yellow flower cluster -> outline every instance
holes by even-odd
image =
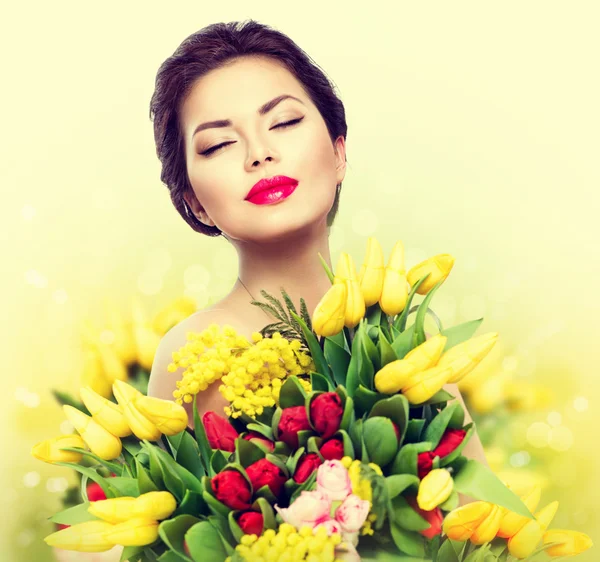
[[[352,493],[362,499],[370,502],[370,510],[373,504],[372,497],[372,487],[368,479],[361,478],[361,460],[353,460],[347,456],[341,459],[343,465],[348,471],[352,486]],[[360,531],[362,535],[373,535],[372,523],[376,521],[376,514],[370,513]],[[368,466],[374,470],[378,475],[383,476],[381,468],[376,463],[369,463]]]
[[[314,562],[338,562],[335,556],[335,549],[342,541],[340,534],[327,535],[327,531],[323,526],[315,530],[308,526],[304,526],[297,531],[291,524],[283,523],[279,528],[277,532],[269,528],[259,537],[252,535],[244,535],[236,550],[246,562],[297,562],[301,561]],[[230,556],[225,562],[231,562]]]
[[[228,416],[237,417],[244,413],[252,417],[262,414],[264,408],[278,404],[279,394],[283,381],[290,375],[306,375],[316,368],[310,355],[300,350],[302,343],[298,340],[287,340],[277,331],[269,338],[263,338],[259,331],[252,334],[252,344],[228,325],[224,325],[221,333],[219,324],[212,324],[201,333],[188,333],[188,343],[177,352],[173,353],[173,361],[168,367],[169,372],[174,372],[180,367],[185,367],[182,380],[176,382],[178,388],[172,393],[178,404],[192,401],[194,394],[206,390],[210,384],[222,378],[222,384],[218,390],[231,405],[224,410]],[[310,381],[300,378],[301,382],[307,391],[311,390]]]

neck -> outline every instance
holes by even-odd
[[[309,314],[312,315],[316,306],[326,292],[332,286],[319,257],[319,252],[331,270],[331,262],[327,228],[325,226],[317,232],[303,233],[293,239],[266,244],[262,242],[259,244],[236,240],[234,245],[238,253],[239,267],[239,277],[230,295],[248,303],[251,301],[250,293],[255,300],[266,302],[260,291],[264,290],[281,301],[285,309],[281,288],[285,290],[294,304],[299,314],[301,296],[306,303]]]

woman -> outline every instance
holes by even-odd
[[[210,322],[228,323],[247,336],[275,320],[263,310],[251,304],[263,289],[277,296],[283,286],[297,307],[302,296],[311,313],[331,284],[317,256],[319,252],[331,268],[328,236],[338,209],[339,196],[346,169],[346,123],[344,106],[324,72],[285,34],[252,20],[242,23],[215,23],[188,37],[160,67],[151,104],[157,153],[162,165],[161,179],[168,186],[174,207],[195,231],[211,236],[223,236],[233,245],[238,255],[239,277],[228,295],[219,302],[185,320],[163,337],[154,361],[148,394],[172,399],[177,375],[166,371],[173,351],[186,344],[186,332],[203,330]],[[218,381],[202,394],[198,411],[219,410],[226,404],[218,392]],[[464,450],[466,455],[486,462],[481,444],[475,433]],[[462,402],[456,384],[446,386]],[[192,427],[192,411],[186,403]],[[276,185],[262,181],[273,178]],[[255,192],[270,186],[270,190]]]

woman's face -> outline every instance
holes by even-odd
[[[185,142],[187,172],[195,196],[184,196],[196,216],[209,226],[216,225],[230,240],[263,241],[283,238],[325,221],[334,201],[337,184],[343,180],[345,173],[345,142],[341,135],[333,146],[323,118],[304,90],[301,84],[283,65],[271,59],[245,57],[209,73],[198,80],[183,104],[181,116]],[[246,200],[247,194],[257,181],[281,174],[299,181],[297,188],[289,197],[272,204],[258,205]],[[296,97],[282,100],[264,114],[259,114],[259,107],[284,94]],[[229,120],[231,125],[206,128],[195,133],[199,125],[218,120]],[[289,126],[276,127],[289,121],[294,121]]]

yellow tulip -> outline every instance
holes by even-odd
[[[43,539],[49,546],[66,550],[73,550],[83,552],[101,552],[109,550],[117,544],[111,541],[106,538],[106,532],[112,530],[112,525],[104,521],[94,520],[72,525],[53,533]]]
[[[535,519],[529,521],[514,535],[508,539],[508,552],[513,556],[520,559],[528,557],[537,547],[554,516],[558,507],[558,501],[553,501],[535,515]]]
[[[449,254],[438,254],[418,264],[410,269],[407,275],[408,284],[412,287],[423,277],[429,273],[429,275],[416,292],[421,295],[425,295],[439,282],[446,279],[450,272],[454,264],[455,258]]]
[[[355,272],[353,260],[349,254],[345,252],[341,252],[338,258],[334,273],[334,277],[333,284],[342,283],[357,277]]]
[[[408,289],[407,280],[404,262],[404,247],[402,241],[397,241],[392,251],[387,265],[384,271],[384,277],[380,300],[379,299],[380,307],[385,314],[392,316],[399,314],[405,309],[408,298]]]
[[[145,439],[151,441],[155,441],[161,438],[161,431],[147,418],[137,409],[136,401],[144,395],[132,386],[122,381],[116,381],[113,385],[113,393],[118,402],[121,407],[126,420],[133,433],[140,439]]]
[[[482,545],[492,540],[496,535],[500,526],[501,521],[504,515],[505,509],[497,505],[493,505],[491,511],[477,526],[474,530],[470,538],[471,542],[476,545]]]
[[[61,448],[68,447],[75,447],[85,449],[85,444],[80,435],[74,434],[69,435],[64,435],[37,443],[31,450],[31,455],[37,459],[48,463],[63,462],[79,463],[82,460],[83,454],[69,451],[62,451]]]
[[[108,431],[92,418],[74,407],[68,405],[64,405],[63,410],[68,419],[83,439],[92,452],[105,460],[112,460],[116,458],[121,454],[122,448],[122,444],[120,439]]]
[[[376,389],[380,392],[386,394],[396,394],[402,387],[406,385],[409,379],[417,370],[413,363],[401,359],[390,362],[383,367],[375,374],[374,381]]]
[[[448,338],[439,333],[431,337],[410,351],[405,355],[404,360],[414,364],[417,370],[425,370],[437,366],[445,366],[443,365],[439,365],[438,362],[442,354]]]
[[[552,529],[544,533],[543,538],[543,544],[548,544],[556,542],[562,543],[545,549],[545,553],[552,557],[577,555],[589,549],[593,544],[591,538],[585,533],[570,530]]]
[[[183,296],[174,300],[165,307],[159,311],[152,321],[152,327],[153,331],[161,336],[165,335],[171,328],[194,313],[197,308],[195,301],[191,297]]]
[[[345,252],[342,252],[339,257],[333,284],[345,284],[347,289],[346,294],[346,304],[344,312],[344,325],[349,328],[355,327],[365,315],[366,309],[364,300],[356,272],[354,262],[351,256]]]
[[[109,432],[118,437],[125,437],[131,435],[132,432],[120,408],[111,401],[101,396],[88,387],[82,387],[80,390],[80,396],[83,402],[95,421],[96,421]]]
[[[447,383],[453,372],[451,368],[444,368],[436,366],[410,376],[405,386],[400,389],[402,393],[411,404],[420,404],[426,401],[437,393]]]
[[[340,332],[344,327],[347,296],[347,288],[345,283],[335,283],[331,287],[320,300],[315,309],[311,318],[313,330],[318,336],[332,336]]]
[[[142,546],[150,544],[156,541],[159,535],[158,530],[159,525],[158,521],[149,519],[142,517],[136,517],[115,525],[111,525],[111,529],[107,530],[105,534],[106,539],[120,545],[127,546]]]
[[[99,341],[95,346],[100,357],[104,374],[104,375],[111,384],[116,380],[126,381],[128,378],[128,374],[126,366],[120,359],[112,345],[105,344]]]
[[[452,366],[454,373],[452,377],[448,382],[455,383],[459,381],[474,369],[489,352],[496,343],[498,336],[498,332],[491,332],[472,338],[454,346],[441,356],[437,365],[441,367],[445,367]]]
[[[480,501],[475,501],[464,505],[453,510],[446,515],[443,522],[443,531],[450,539],[460,541],[465,541],[469,539],[479,524],[489,515],[493,507],[492,503]]]
[[[184,430],[188,424],[188,414],[184,407],[171,400],[166,400],[148,396],[142,396],[135,401],[135,405],[141,414],[154,424],[160,431],[166,435],[174,435]]]
[[[417,502],[420,508],[426,511],[430,511],[434,509],[439,505],[448,499],[452,492],[454,486],[454,482],[450,473],[447,469],[443,468],[433,469],[420,481],[417,496]]]
[[[498,533],[498,536],[502,538],[509,538],[517,533],[527,522],[531,521],[531,518],[509,511],[507,511],[502,519]],[[520,496],[522,501],[533,514],[538,505],[541,497],[541,487],[537,483],[525,494]]]
[[[139,298],[135,297],[132,301],[133,334],[137,352],[137,361],[145,369],[150,370],[152,366],[154,357],[161,338],[152,328],[151,323],[147,318]]]
[[[108,319],[107,325],[109,330],[114,334],[114,339],[112,345],[116,353],[123,364],[129,365],[135,362],[137,357],[137,353],[132,328],[132,322],[130,318],[126,318],[119,306],[112,297],[104,297],[103,307]]]
[[[143,494],[137,498],[131,497],[121,497],[91,502],[87,512],[105,521],[115,524],[137,517],[153,520],[162,520],[168,518],[175,510],[177,506],[176,500],[172,494],[166,491],[154,491]]]
[[[109,398],[112,394],[112,382],[108,380],[104,373],[101,359],[97,350],[92,347],[88,347],[84,352],[84,362],[81,380],[83,386],[88,386],[93,389],[96,393],[105,398]]]
[[[367,247],[365,261],[362,266],[359,276],[359,281],[366,307],[372,306],[380,300],[382,292],[385,273],[384,254],[381,245],[375,237],[369,237],[367,241]]]

